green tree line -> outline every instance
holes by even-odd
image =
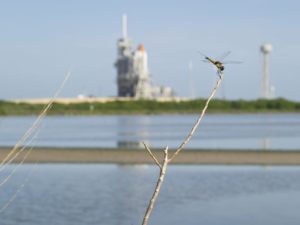
[[[205,103],[205,99],[195,99],[197,100],[181,101],[173,101],[161,102],[153,100],[114,101],[103,103],[80,103],[64,104],[54,103],[48,114],[65,115],[77,115],[100,114],[148,114],[171,113],[195,113],[201,111]],[[221,112],[228,113],[247,113],[270,112],[300,112],[300,103],[287,100],[282,98],[268,100],[264,99],[252,100],[228,100],[214,99],[211,103],[208,112],[215,113]],[[39,114],[46,105],[40,104],[16,103],[9,101],[0,101],[0,116],[11,115],[32,115]]]

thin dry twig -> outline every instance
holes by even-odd
[[[162,166],[152,152],[148,146],[143,142],[143,144],[145,148],[149,154],[153,159],[155,162],[160,168],[161,170],[162,168]]]
[[[213,98],[223,79],[223,73],[220,71],[218,71],[219,78],[213,90],[208,98],[204,107],[200,115],[191,130],[182,143],[177,149],[170,159],[168,153],[168,146],[164,151],[165,156],[162,166],[161,164],[153,154],[149,147],[144,143],[145,148],[150,155],[158,166],[159,166],[160,170],[160,174],[158,179],[157,182],[155,190],[150,201],[144,217],[142,225],[147,225],[148,223],[149,218],[151,214],[156,200],[160,191],[166,172],[168,164],[176,157],[185,146],[191,139],[194,133],[200,124],[205,113],[208,107],[208,105],[212,98]]]
[[[204,107],[201,113],[196,122],[189,133],[181,144],[174,153],[169,160],[170,163],[180,152],[190,140],[192,137],[194,133],[200,124],[205,114],[208,107],[209,103],[214,96],[221,83],[223,79],[223,74],[220,70],[219,72],[218,70],[219,78],[213,90],[208,98]]]
[[[159,193],[165,176],[169,160],[168,159],[168,147],[166,147],[164,151],[164,159],[162,167],[160,167],[160,173],[159,177],[157,181],[156,187],[152,197],[150,201],[144,217],[142,225],[147,225],[148,223],[148,221],[153,210],[153,208]]]

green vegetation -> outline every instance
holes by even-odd
[[[205,99],[199,99],[195,100],[177,102],[175,101],[161,102],[150,100],[122,101],[116,101],[104,103],[86,103],[62,104],[54,103],[49,113],[50,114],[70,115],[107,114],[148,114],[171,113],[195,113],[201,111],[205,103]],[[270,112],[300,112],[300,102],[293,102],[279,97],[278,99],[270,100],[261,99],[248,101],[244,100],[224,100],[216,99],[211,102],[208,112],[213,113],[223,112],[228,113],[247,113]],[[39,114],[46,105],[38,104],[16,103],[8,101],[0,101],[0,115],[26,115]]]

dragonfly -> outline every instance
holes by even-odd
[[[221,79],[221,75],[225,68],[224,64],[239,64],[243,62],[239,61],[222,61],[232,52],[228,51],[226,52],[220,56],[214,59],[200,52],[199,52],[204,58],[204,60],[201,60],[204,62],[213,64],[217,69],[217,73]]]

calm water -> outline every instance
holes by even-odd
[[[0,210],[10,202],[7,208],[0,215],[0,224],[7,225],[121,225],[132,225],[141,224],[143,214],[153,190],[158,174],[157,168],[152,166],[121,166],[117,165],[73,164],[40,164],[36,165],[23,165],[16,170],[8,181],[0,187]],[[170,166],[155,209],[149,224],[170,225],[197,225],[201,224],[210,225],[283,225],[298,225],[300,220],[299,210],[300,206],[300,167],[216,166]],[[63,117],[59,116],[47,117],[40,126],[38,134],[31,144],[42,146],[109,147],[138,147],[142,139],[157,147],[168,145],[175,148],[187,133],[196,119],[196,115],[160,115],[158,116],[83,116]],[[188,147],[193,148],[244,148],[253,149],[262,148],[300,150],[300,114],[278,114],[276,115],[208,115]],[[0,117],[0,146],[13,146],[32,123],[36,117]],[[10,165],[0,172],[0,184],[15,170],[17,165]]]
[[[88,165],[83,164],[77,165],[37,165],[32,172],[32,165],[24,165],[1,189],[0,208],[4,205],[14,194],[30,173],[30,178],[13,202],[9,206],[0,216],[2,225],[121,225],[132,225],[141,224],[143,214],[153,190],[158,171],[156,167],[147,166]],[[203,224],[208,225],[269,225],[298,225],[300,220],[300,167],[263,167],[199,166],[170,166],[153,214],[150,220],[150,224],[168,225],[180,225],[184,224],[195,225]],[[12,165],[1,173],[1,180],[15,167]]]
[[[141,147],[141,141],[146,141],[153,147],[162,147],[166,145],[174,148],[178,146],[190,130],[198,115],[133,115],[131,116],[52,116],[45,118],[39,129],[39,133],[35,140],[31,143],[38,146],[77,147]],[[300,114],[245,114],[231,115],[218,114],[216,115],[206,115],[202,124],[201,124],[194,137],[187,147],[192,148],[215,148],[244,149],[275,149],[300,150]],[[17,141],[33,122],[36,117],[0,117],[0,146],[13,146]]]

